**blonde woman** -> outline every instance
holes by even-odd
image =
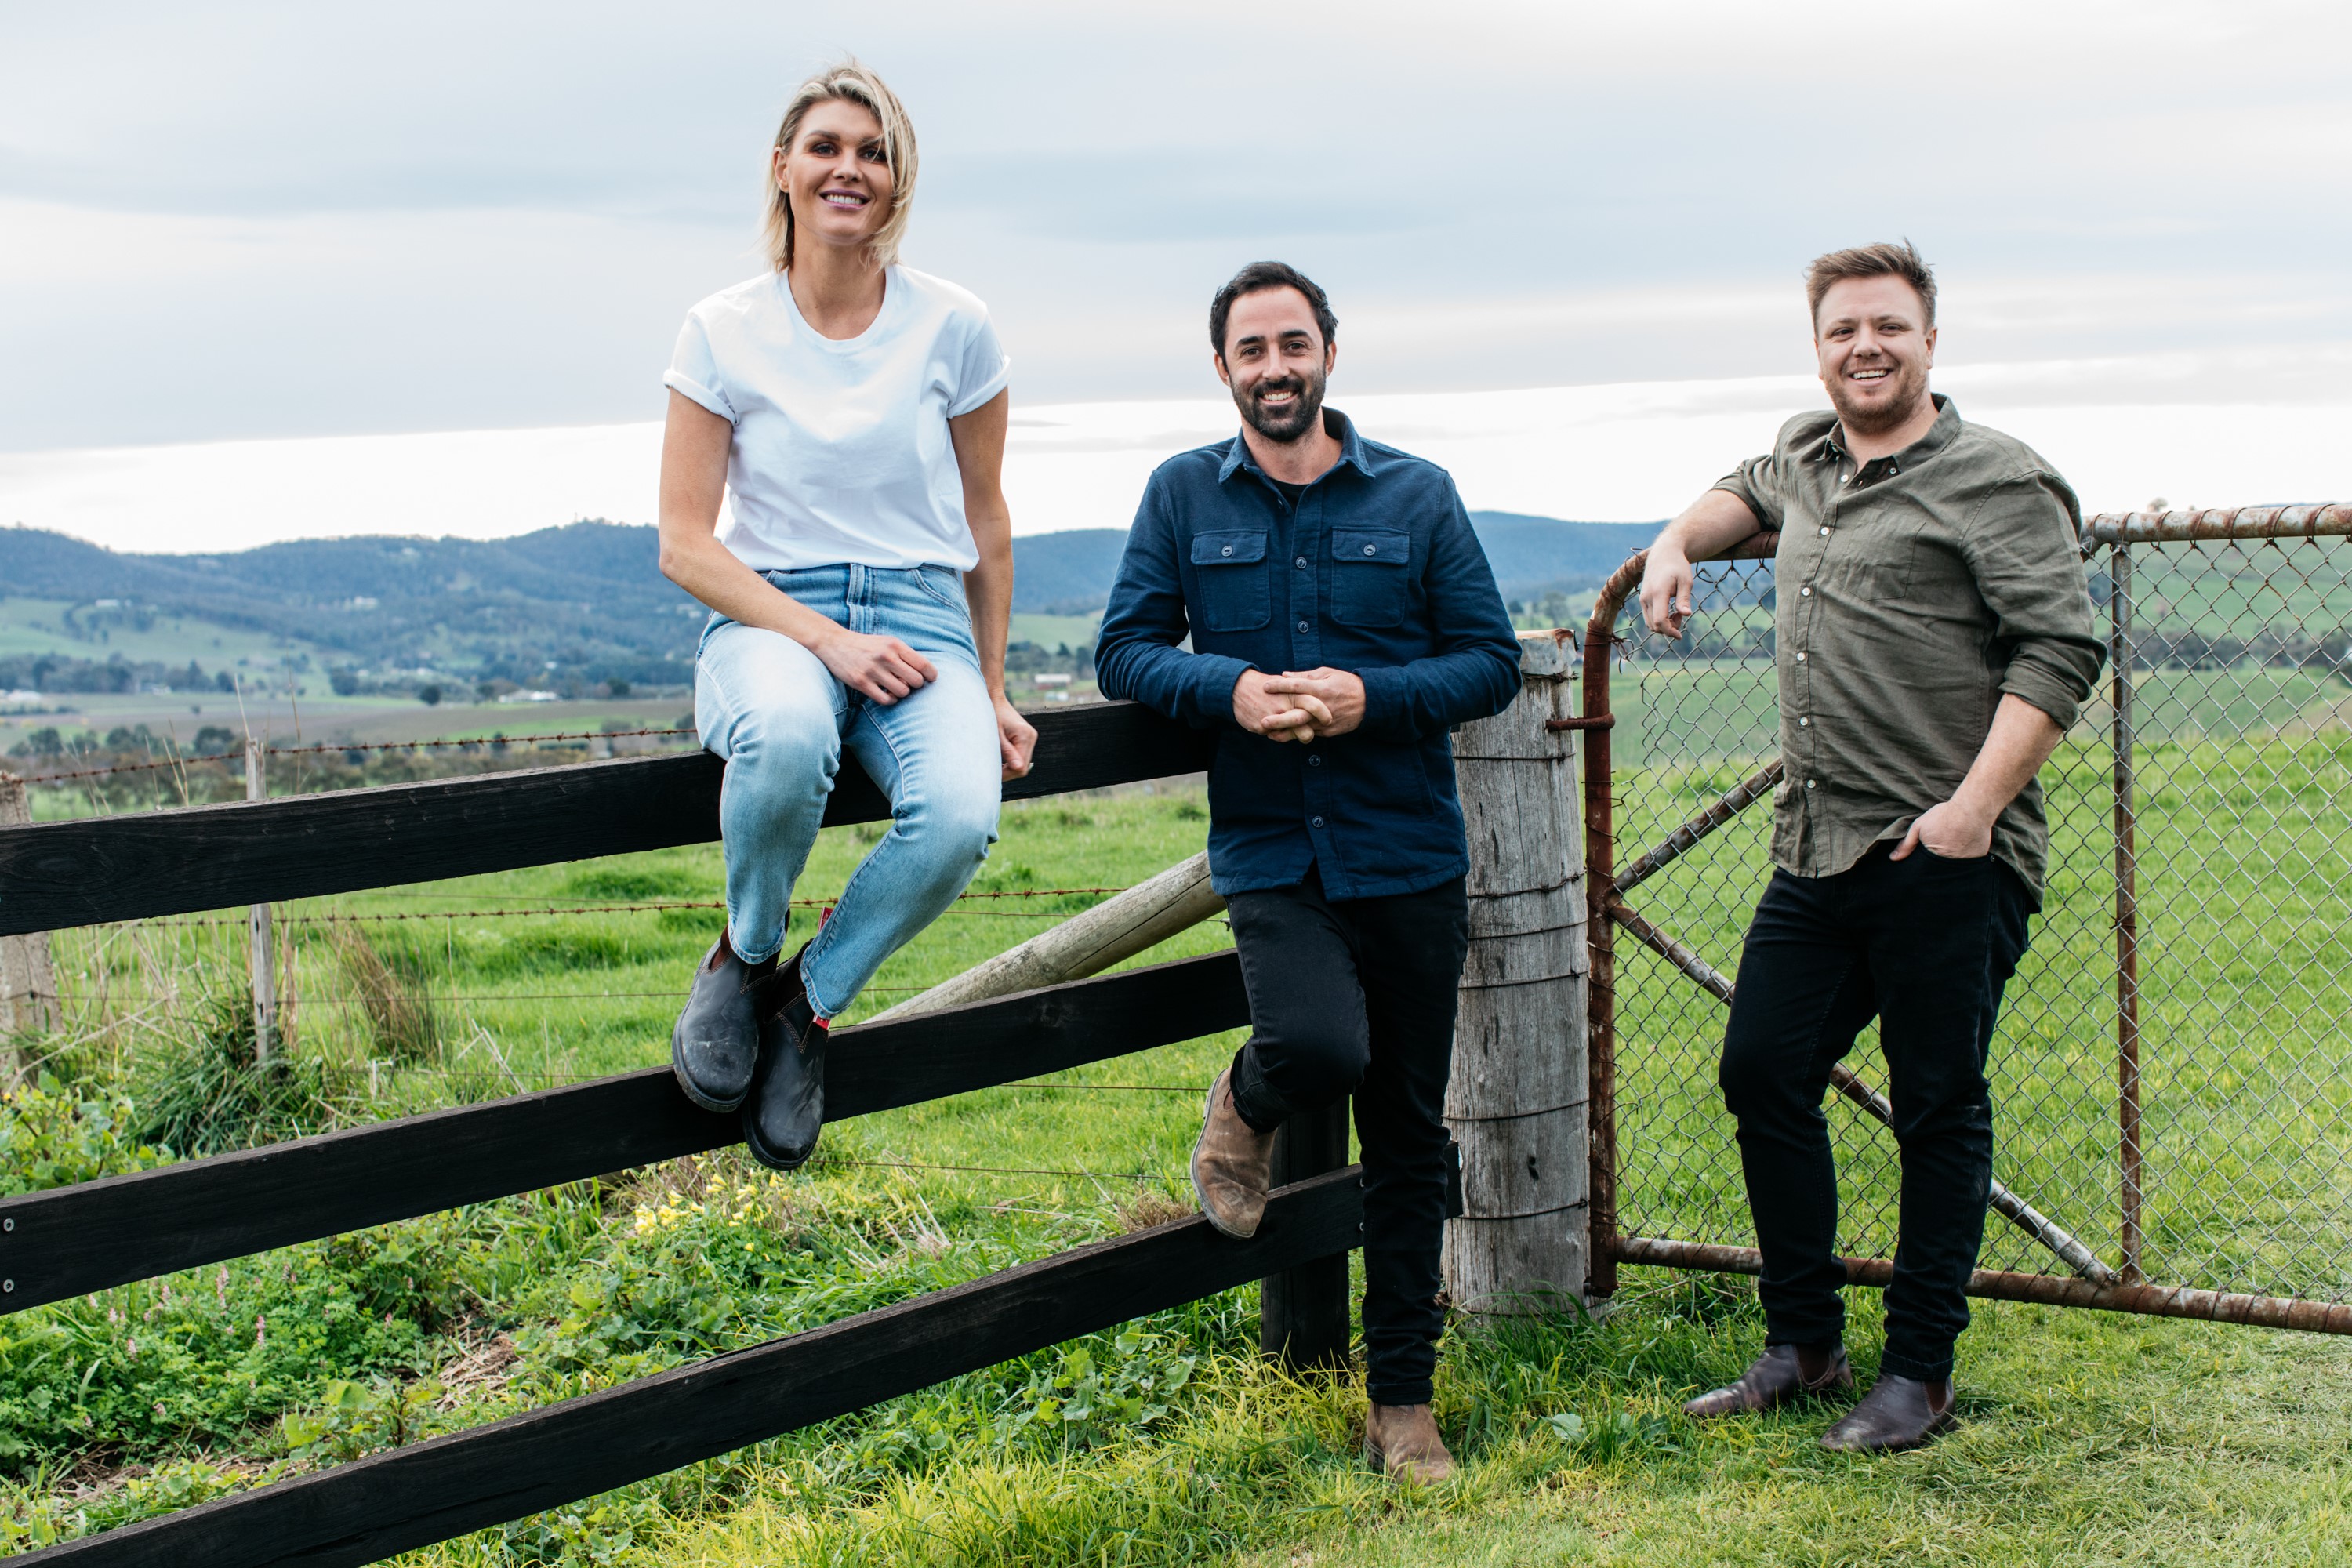
[[[727,763],[720,810],[727,881],[727,927],[699,966],[673,1037],[673,1071],[688,1098],[713,1111],[741,1110],[748,1146],[763,1164],[792,1170],[812,1154],[822,1125],[825,1032],[885,959],[944,910],[977,871],[995,837],[1002,780],[1027,773],[1036,736],[1005,696],[1003,662],[1012,585],[1010,520],[999,480],[1008,417],[1008,363],[981,301],[961,288],[898,264],[918,172],[915,133],[898,100],[875,74],[852,59],[814,76],[792,95],[771,155],[766,229],[769,268],[692,308],[673,352],[659,500],[662,572],[713,611],[698,649],[696,713],[702,743]],[[845,751],[889,796],[893,820],[815,934],[782,963],[790,902]]]

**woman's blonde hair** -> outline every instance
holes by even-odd
[[[789,150],[810,110],[827,101],[846,101],[866,108],[881,125],[883,158],[894,175],[890,206],[883,224],[867,245],[868,255],[877,268],[894,264],[908,222],[919,163],[915,132],[901,102],[879,77],[854,58],[847,58],[809,78],[797,89],[787,104],[773,147]],[[774,268],[787,268],[793,260],[794,233],[789,196],[774,178],[772,153],[763,233],[765,248]]]

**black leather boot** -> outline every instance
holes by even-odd
[[[1767,1412],[1807,1396],[1814,1396],[1852,1388],[1854,1380],[1844,1347],[1811,1350],[1810,1355],[1795,1345],[1769,1345],[1737,1382],[1696,1397],[1682,1406],[1685,1414],[1696,1419],[1712,1419],[1737,1414]]]
[[[1949,1380],[1933,1384],[1884,1372],[1867,1394],[1822,1437],[1821,1446],[1831,1450],[1870,1453],[1897,1452],[1920,1447],[1956,1426],[1956,1394]]]
[[[748,1150],[762,1165],[785,1172],[799,1168],[814,1153],[823,1124],[824,1057],[829,1032],[826,1021],[816,1019],[799,975],[800,954],[795,954],[789,970],[779,970],[779,986],[785,998],[760,1026],[757,1072],[753,1086],[742,1107],[743,1129]]]
[[[745,965],[722,935],[697,968],[689,994],[673,1031],[673,1071],[680,1089],[694,1104],[718,1113],[732,1112],[742,1105],[752,1082],[758,1056],[760,1030],[760,993],[777,967],[772,959],[761,965]]]

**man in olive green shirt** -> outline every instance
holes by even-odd
[[[1653,631],[1678,637],[1691,612],[1692,565],[1761,531],[1778,531],[1776,655],[1784,777],[1775,795],[1774,872],[1746,938],[1719,1079],[1734,1116],[1762,1259],[1768,1349],[1741,1379],[1685,1406],[1702,1418],[1760,1409],[1853,1384],[1844,1350],[1833,1161],[1822,1107],[1830,1070],[1873,1016],[1879,1018],[1903,1166],[1900,1226],[1879,1381],[1822,1439],[1828,1447],[1878,1451],[1916,1447],[1951,1426],[1953,1345],[1969,1321],[1964,1291],[1980,1248],[1993,1147],[1986,1058],[2002,989],[2022,954],[2043,887],[2049,831],[2035,775],[2089,694],[2103,660],[2077,549],[2080,509],[2067,482],[2021,442],[1967,422],[1927,385],[1936,338],[1933,273],[1909,246],[1874,245],[1819,258],[1807,278],[1819,369],[1834,410],[1789,420],[1771,454],[1744,463],[1664,529],[1648,554],[1641,604]]]

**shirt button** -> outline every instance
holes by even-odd
[[[1310,629],[1308,621],[1302,620],[1297,623],[1297,628],[1299,633],[1307,633]]]
[[[1810,585],[1801,589],[1801,596],[1810,596],[1811,592]]]
[[[1810,791],[1815,788],[1815,781],[1810,778],[1805,781],[1805,788]]]
[[[1363,548],[1363,555],[1371,556],[1377,554],[1377,546],[1372,544],[1366,544]]]
[[[1831,530],[1828,526],[1824,525],[1818,530],[1822,536],[1827,536],[1831,533]]]
[[[1806,662],[1807,658],[1807,654],[1803,651],[1799,651],[1796,655],[1796,661],[1801,663]]]
[[[1223,546],[1221,552],[1224,556],[1231,556],[1234,552],[1234,547],[1230,546]]]
[[[1310,825],[1313,828],[1319,829],[1325,827],[1324,820],[1320,816],[1310,818]]]
[[[1310,754],[1307,759],[1307,764],[1311,767],[1319,767],[1323,758],[1318,754]]]
[[[1295,566],[1299,569],[1305,569],[1307,564],[1307,557],[1300,556],[1295,559]]]
[[[1800,727],[1809,727],[1810,723],[1810,717],[1800,717]]]

